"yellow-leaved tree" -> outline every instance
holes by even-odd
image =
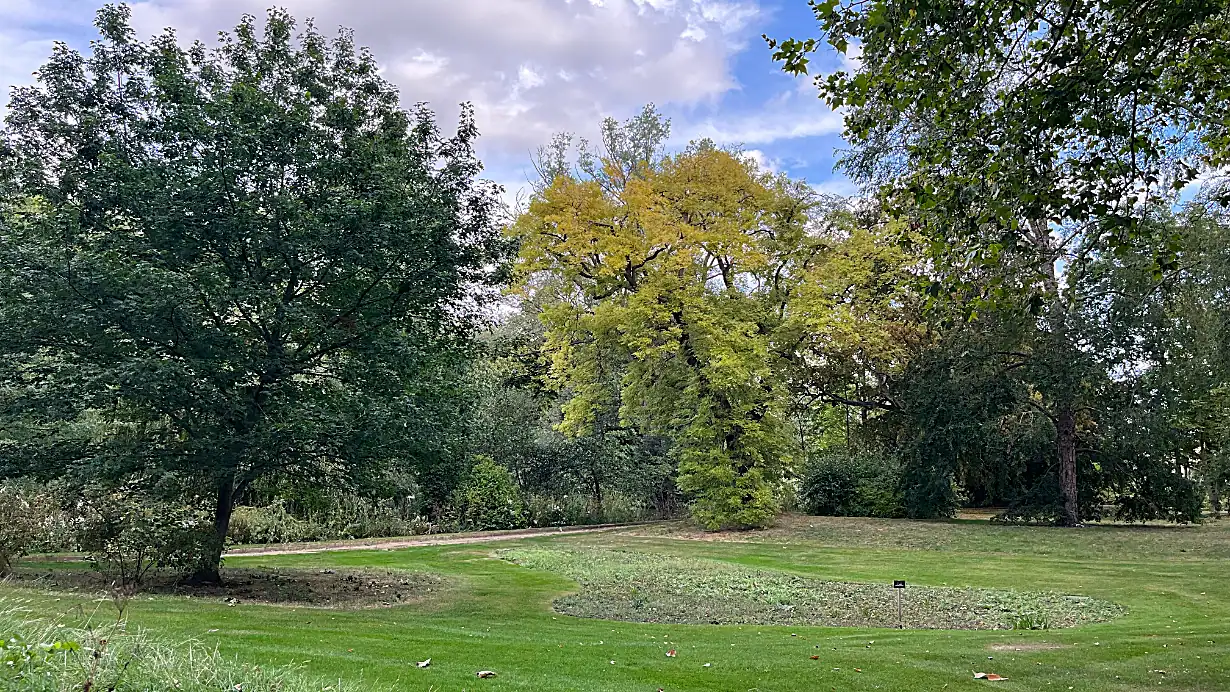
[[[519,241],[517,290],[541,303],[553,381],[567,395],[561,431],[578,435],[590,432],[603,413],[617,409],[621,422],[671,439],[678,462],[678,487],[689,496],[693,518],[707,528],[764,527],[774,519],[799,450],[789,422],[790,378],[806,349],[815,350],[813,328],[836,328],[843,320],[815,316],[815,309],[831,313],[843,293],[831,283],[855,274],[846,255],[834,249],[852,237],[825,227],[837,216],[823,211],[818,195],[804,183],[760,171],[752,160],[702,140],[671,156],[661,153],[669,125],[650,108],[626,123],[605,120],[601,154],[583,151],[576,166],[566,162],[567,138],[558,138],[539,154],[540,186],[508,232]]]

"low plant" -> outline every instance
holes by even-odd
[[[228,536],[232,542],[242,544],[255,544],[326,540],[359,539],[428,534],[436,531],[437,527],[425,517],[409,513],[390,502],[340,494],[322,507],[315,507],[308,511],[292,508],[283,498],[277,497],[263,506],[237,506],[232,516]]]
[[[244,544],[293,542],[319,540],[332,538],[325,527],[301,519],[288,512],[284,500],[278,498],[268,505],[260,507],[251,507],[241,506],[234,509],[229,527],[229,538],[236,543]]]
[[[1013,629],[1018,630],[1043,630],[1050,629],[1051,625],[1051,620],[1046,614],[1034,612],[1024,612],[1017,615],[1013,624]]]
[[[646,520],[654,517],[654,509],[649,503],[622,492],[610,492],[605,495],[600,509],[596,507],[591,498],[583,494],[569,493],[556,495],[535,493],[524,495],[527,524],[534,527],[557,526],[570,526],[611,523],[627,523]]]
[[[9,575],[15,562],[30,552],[49,547],[62,522],[58,504],[52,494],[44,488],[29,483],[17,482],[0,482],[0,576]]]
[[[1022,622],[1037,627],[1067,627],[1109,620],[1125,612],[1113,603],[1090,598],[1078,598],[1050,592],[1026,592],[1002,589],[912,586],[904,599],[901,620],[898,616],[896,592],[890,584],[826,581],[778,571],[758,569],[717,561],[621,550],[520,548],[500,551],[501,556],[523,566],[564,575],[579,583],[579,592],[555,600],[557,611],[574,616],[628,621],[682,624],[733,624],[881,627],[904,627],[924,629],[1010,629]]]
[[[196,569],[204,558],[208,542],[212,537],[212,526],[208,513],[189,505],[164,500],[145,492],[134,483],[130,482],[115,488],[89,490],[80,504],[81,543],[97,569],[114,581],[116,586],[129,589],[139,587],[153,573],[187,574]]]

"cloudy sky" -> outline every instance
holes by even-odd
[[[299,18],[314,17],[320,30],[353,27],[358,42],[371,48],[407,104],[427,100],[444,119],[455,119],[458,102],[471,101],[477,110],[486,176],[507,186],[510,196],[525,185],[530,153],[559,130],[591,136],[604,115],[625,119],[651,101],[671,119],[674,145],[702,137],[743,147],[764,165],[805,179],[828,192],[850,193],[850,185],[833,171],[834,149],[841,146],[839,118],[819,101],[809,80],[789,78],[771,60],[760,34],[781,37],[814,35],[815,24],[804,0],[135,0],[132,4],[135,27],[146,37],[170,25],[185,39],[212,40],[218,30],[232,28],[245,11],[260,15],[273,3],[286,8]],[[103,0],[0,0],[0,85],[30,83],[32,71],[47,57],[54,39],[84,50],[93,36],[92,13]],[[835,54],[812,61],[813,72],[835,70],[841,63]]]

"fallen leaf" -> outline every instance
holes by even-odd
[[[673,650],[669,650],[666,654],[667,657],[676,657],[676,650],[672,649]]]
[[[496,673],[494,671],[485,670],[479,671],[476,674],[478,678],[492,678],[496,677]]]
[[[429,657],[428,659],[416,663],[418,668],[425,668],[429,667],[431,663],[431,659]]]
[[[813,655],[809,658],[812,660],[819,660],[820,657],[817,655]]]
[[[1002,681],[1007,680],[1007,678],[993,673],[982,673],[974,672],[974,679],[984,679],[988,681]]]

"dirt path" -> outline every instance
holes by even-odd
[[[467,533],[439,534],[433,537],[371,539],[355,541],[278,544],[274,546],[247,546],[226,551],[226,556],[269,556],[357,550],[387,549],[480,543],[544,536],[591,533],[644,525],[659,522],[642,522],[627,524],[613,524],[573,527],[564,527]]]

